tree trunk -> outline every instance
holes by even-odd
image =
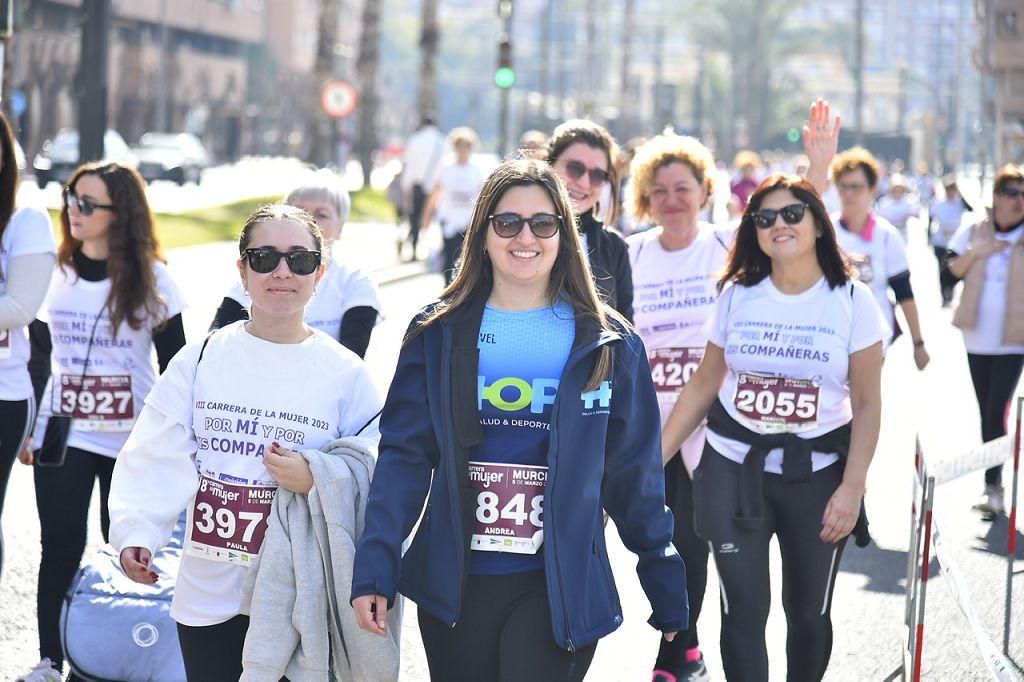
[[[377,86],[377,76],[379,63],[381,3],[376,0],[364,0],[362,19],[362,26],[356,68],[360,93],[360,102],[358,108],[358,133],[355,145],[358,158],[362,168],[364,186],[369,186],[374,161],[373,156],[378,146],[376,124],[377,114],[380,102]]]
[[[420,117],[427,116],[437,117],[438,113],[437,78],[437,65],[440,42],[440,31],[438,23],[438,12],[439,0],[422,0],[422,11],[420,44],[421,52],[420,75],[420,87],[418,99],[418,112]]]
[[[319,167],[325,166],[334,160],[336,149],[334,132],[337,124],[324,113],[319,105],[322,87],[333,77],[334,48],[337,41],[337,33],[340,9],[340,0],[320,0],[319,6],[318,37],[311,96],[317,104],[314,108],[309,120],[309,161]]]

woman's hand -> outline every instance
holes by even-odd
[[[914,350],[914,359],[918,370],[924,370],[930,362],[930,357],[924,345],[915,345]]]
[[[120,554],[120,563],[127,576],[134,581],[142,584],[151,585],[157,582],[158,574],[150,568],[151,553],[148,549],[140,547],[126,547]]]
[[[387,622],[388,602],[387,598],[379,595],[366,595],[353,599],[352,606],[356,612],[356,616],[359,627],[368,632],[382,636],[386,635]]]
[[[809,161],[809,165],[806,178],[820,194],[824,194],[827,186],[829,167],[837,152],[841,119],[837,114],[834,121],[830,121],[831,116],[829,104],[819,99],[810,106],[808,124],[803,127],[803,141],[804,151]]]
[[[665,632],[664,631],[663,636],[666,642],[672,642],[677,634],[677,632]]]
[[[271,475],[281,486],[292,492],[300,494],[308,494],[313,485],[313,478],[308,463],[300,453],[284,448],[275,442],[264,452],[264,464]]]
[[[988,257],[1004,250],[1010,247],[1012,243],[1007,240],[997,239],[969,247],[971,251],[979,257]]]
[[[837,489],[827,504],[822,520],[823,527],[819,537],[823,542],[834,543],[849,535],[856,523],[860,511],[860,507],[864,492],[864,487],[843,481]]]
[[[34,462],[34,453],[33,451],[34,439],[30,436],[27,440],[21,452],[19,453],[18,458],[22,465],[32,466]]]

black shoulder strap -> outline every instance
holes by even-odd
[[[197,366],[201,362],[207,346],[215,331],[208,334],[204,340],[201,349],[197,362]]]
[[[716,230],[714,233],[715,238],[725,251],[728,252],[729,248],[725,243],[721,237],[720,233]]]

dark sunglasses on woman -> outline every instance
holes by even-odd
[[[584,174],[588,174],[591,186],[597,186],[602,185],[609,180],[609,172],[596,168],[592,168],[588,169],[581,161],[566,161],[565,167],[566,173],[574,180],[579,180]]]
[[[285,252],[281,252],[274,249],[264,248],[247,248],[244,253],[250,267],[255,273],[266,274],[272,272],[277,268],[282,258],[284,258],[291,272],[296,275],[306,276],[312,274],[321,264],[321,253],[316,251],[300,250]]]
[[[1021,197],[1024,197],[1024,188],[1018,187],[1006,187],[998,191],[998,195],[999,194],[1004,197],[1013,199]]]
[[[545,213],[538,213],[527,219],[516,213],[510,212],[488,216],[496,234],[503,238],[512,238],[517,236],[522,229],[524,224],[529,224],[530,229],[537,238],[547,239],[554,236],[563,220],[561,216]]]
[[[82,216],[89,217],[98,209],[111,210],[115,208],[112,204],[98,204],[86,198],[79,197],[70,187],[65,187],[63,194],[64,207],[69,208],[73,203]]]
[[[799,203],[786,206],[777,210],[771,209],[760,209],[751,213],[751,218],[758,229],[770,229],[775,225],[777,217],[781,216],[784,222],[788,225],[793,225],[798,223],[803,219],[807,205]]]

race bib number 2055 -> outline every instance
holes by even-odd
[[[808,430],[817,426],[820,390],[812,380],[740,372],[738,376],[734,404],[739,414],[749,423],[759,430],[775,432],[787,431],[791,432]]]

